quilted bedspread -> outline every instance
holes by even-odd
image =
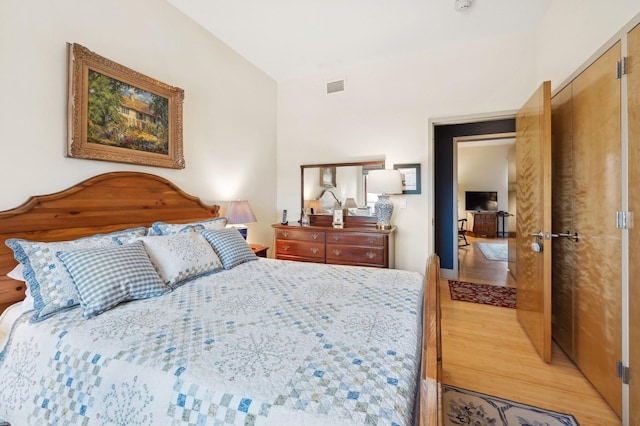
[[[80,308],[62,312],[42,322],[32,324],[24,314],[15,325],[7,348],[0,356],[0,418],[17,425],[58,424],[62,425],[101,424],[135,425],[168,424],[210,425],[326,425],[359,424],[412,425],[419,364],[421,327],[422,275],[400,270],[321,265],[262,259],[194,280],[162,296],[126,303],[91,319],[82,319]]]

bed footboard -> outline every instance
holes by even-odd
[[[419,426],[439,426],[443,424],[442,410],[441,385],[442,368],[441,361],[440,287],[439,283],[440,279],[439,258],[435,253],[429,257],[426,267],[424,282],[423,327],[423,343],[421,364]]]

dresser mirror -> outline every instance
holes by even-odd
[[[325,222],[327,217],[330,224],[335,209],[341,209],[345,218],[345,223],[350,222],[348,218],[359,217],[358,222],[362,221],[366,222],[375,220],[373,205],[378,197],[368,198],[366,188],[366,176],[370,170],[385,169],[385,163],[382,159],[377,161],[301,165],[301,209],[304,209],[311,218],[311,222]]]

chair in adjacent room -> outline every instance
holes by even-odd
[[[461,246],[465,246],[469,245],[468,240],[467,242],[466,236],[467,228],[466,230],[467,219],[465,218],[463,219],[459,219],[458,222],[459,223],[458,230],[458,245]],[[463,243],[460,242],[462,241]]]

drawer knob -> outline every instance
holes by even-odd
[[[342,238],[338,235],[334,235],[333,238],[335,241],[338,241]]]
[[[291,248],[290,247],[289,245],[285,245],[283,246],[282,247],[283,251],[287,251]]]
[[[367,252],[366,255],[369,259],[374,259],[376,257],[376,253],[372,252]]]
[[[312,239],[317,240],[319,236],[317,233],[313,233],[312,235]]]
[[[341,255],[342,251],[339,249],[334,249],[333,252],[333,254],[337,256]]]
[[[289,236],[288,232],[284,231],[282,234],[284,238],[287,238]]]
[[[369,237],[368,240],[368,242],[372,244],[373,243],[377,240],[373,237]]]
[[[315,247],[312,247],[311,249],[310,247],[310,251],[314,254],[318,253],[319,249]]]

